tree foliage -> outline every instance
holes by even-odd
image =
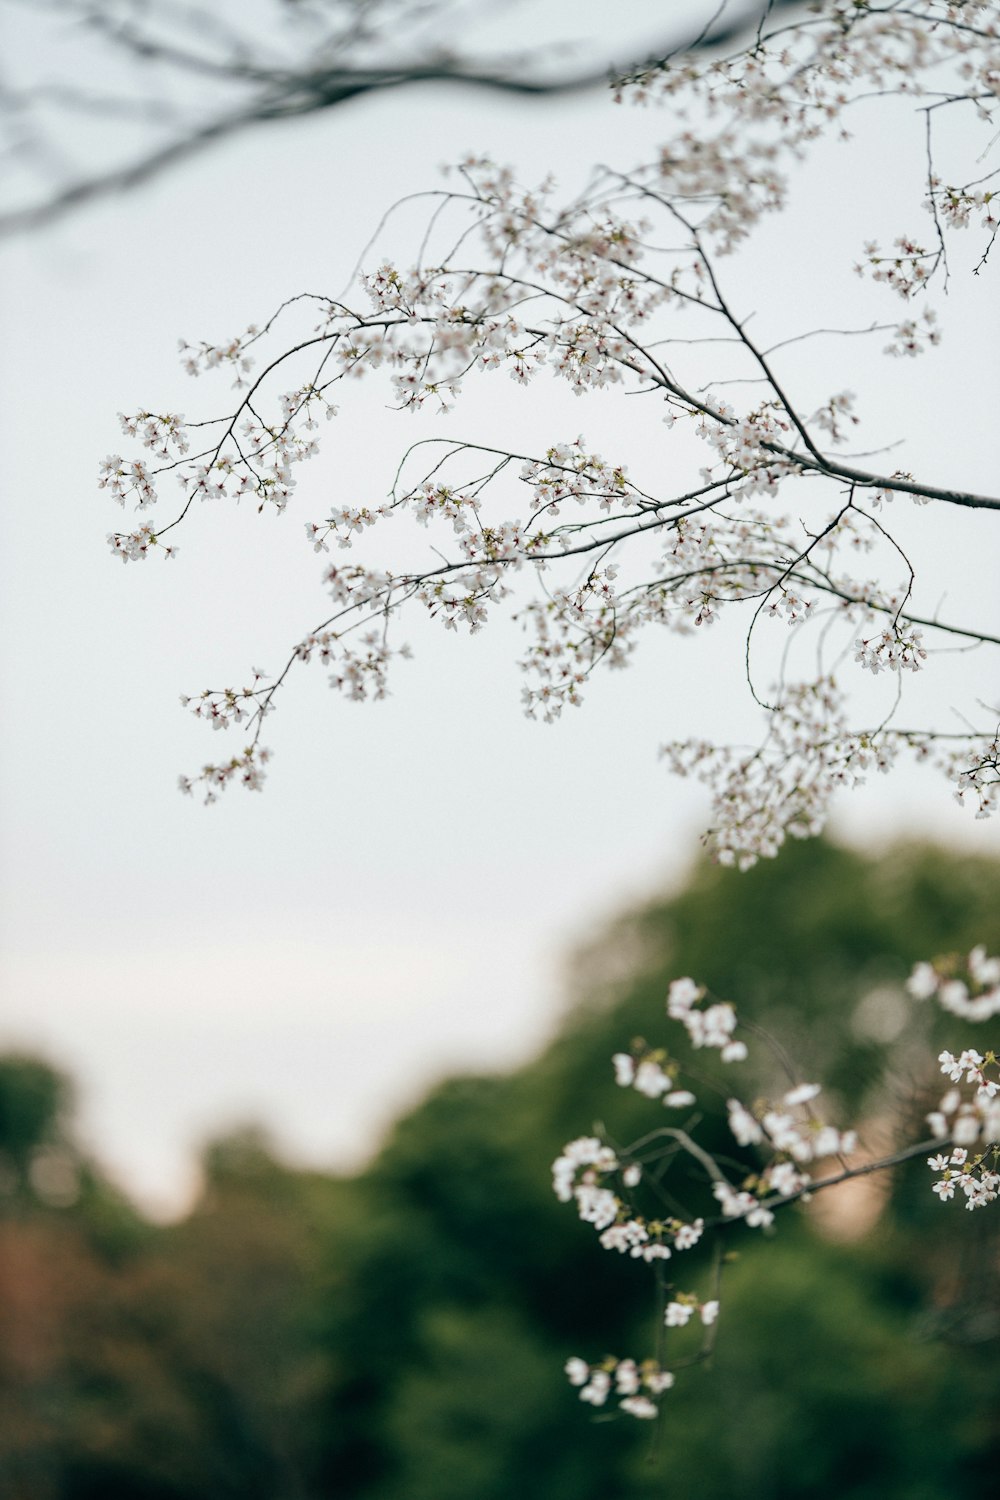
[[[123,1257],[93,1238],[82,1206],[7,1200],[2,1228],[4,1484],[15,1500],[128,1495],[131,1500],[190,1500],[231,1495],[353,1500],[506,1500],[513,1489],[529,1500],[597,1500],[601,1495],[676,1492],[758,1500],[876,1494],[896,1500],[958,1500],[989,1482],[1000,1448],[995,1340],[1000,1329],[993,1214],[946,1217],[929,1204],[923,1165],[839,1220],[812,1208],[791,1208],[774,1243],[731,1238],[725,1314],[711,1364],[678,1381],[657,1436],[630,1420],[588,1422],[557,1372],[584,1337],[598,1349],[647,1339],[655,1313],[644,1267],[607,1255],[547,1190],[548,1163],[591,1111],[617,1136],[642,1127],[644,1101],[614,1085],[607,1056],[632,1034],[656,1034],[669,976],[696,968],[724,992],[740,983],[752,1021],[824,1053],[835,1034],[837,1083],[868,1135],[909,1131],[934,1075],[935,1033],[917,1042],[873,1033],[871,995],[901,997],[904,976],[931,939],[1000,941],[997,865],[911,847],[875,861],[814,841],[744,876],[703,866],[686,889],[624,916],[599,935],[571,972],[572,1002],[558,1034],[537,1060],[509,1076],[453,1078],[396,1125],[369,1169],[347,1182],[283,1165],[260,1135],[237,1134],[206,1151],[204,1193],[187,1220],[136,1239]],[[710,1141],[726,1134],[724,1096],[704,1120]]]

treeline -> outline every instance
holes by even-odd
[[[923,1162],[897,1175],[884,1195],[787,1211],[770,1241],[740,1229],[730,1234],[718,1344],[711,1364],[679,1375],[658,1428],[584,1408],[560,1372],[567,1357],[650,1352],[655,1333],[649,1268],[597,1249],[593,1232],[551,1196],[548,1167],[566,1140],[602,1122],[621,1141],[655,1125],[657,1106],[615,1088],[609,1058],[634,1036],[666,1037],[663,998],[668,980],[689,972],[787,1045],[806,1078],[823,1078],[839,1117],[888,1142],[921,1133],[921,1116],[941,1091],[933,1060],[939,1047],[973,1039],[901,1000],[901,983],[914,960],[981,942],[1000,952],[1000,865],[907,848],[877,861],[812,841],[745,875],[701,868],[683,893],[627,915],[601,934],[574,967],[575,1001],[557,1038],[533,1064],[509,1076],[453,1078],[396,1126],[367,1172],[349,1180],[294,1169],[251,1130],[216,1142],[204,1152],[202,1195],[183,1223],[153,1227],[108,1182],[74,1139],[71,1085],[39,1060],[0,1058],[0,1492],[6,1500],[644,1500],[669,1495],[716,1499],[956,1500],[993,1490],[1000,1451],[999,1214],[936,1203]],[[698,1127],[732,1155],[722,1090],[717,1112]],[[698,1250],[684,1264],[685,1287],[707,1274]]]

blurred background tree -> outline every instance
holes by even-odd
[[[631,15],[609,44],[580,41],[578,14],[565,6],[506,0],[518,43],[499,43],[489,32],[498,7],[464,0],[213,0],[211,5],[155,0],[0,0],[6,50],[0,82],[0,152],[9,170],[0,208],[0,235],[32,230],[107,195],[122,193],[236,136],[335,109],[369,94],[428,84],[530,96],[561,95],[606,86],[612,74],[671,56],[751,37],[760,19],[760,7],[744,0],[686,15]],[[769,0],[769,12],[793,5],[796,0]]]
[[[923,1163],[781,1215],[773,1242],[732,1230],[719,1341],[712,1362],[677,1379],[660,1429],[587,1411],[560,1377],[567,1356],[647,1352],[654,1338],[654,1291],[648,1267],[600,1251],[593,1232],[550,1195],[548,1167],[565,1141],[600,1121],[621,1141],[655,1125],[655,1105],[614,1086],[609,1056],[638,1034],[655,1043],[667,1031],[662,1004],[668,980],[689,972],[786,1045],[802,1075],[829,1082],[832,1115],[879,1151],[919,1134],[934,1082],[941,1023],[905,1000],[901,984],[915,959],[984,942],[1000,949],[1000,865],[911,846],[875,859],[812,840],[742,876],[703,866],[683,890],[619,917],[571,965],[572,1004],[557,1037],[537,1060],[512,1075],[449,1079],[395,1127],[369,1169],[348,1182],[286,1165],[259,1131],[239,1131],[205,1149],[202,1194],[185,1221],[163,1228],[142,1223],[73,1140],[69,1083],[37,1060],[7,1057],[0,1067],[0,1489],[13,1500],[218,1500],[259,1496],[274,1500],[597,1500],[606,1496],[823,1497],[953,1500],[988,1491],[1000,1452],[996,1214],[951,1213],[932,1198]],[[717,1114],[699,1129],[729,1153],[723,1092]],[[948,1021],[948,1045],[964,1042],[960,1023]]]

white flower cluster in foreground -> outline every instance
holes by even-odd
[[[733,1095],[727,1099],[728,1126],[738,1147],[758,1153],[761,1164],[734,1182],[730,1168],[697,1141],[697,1096],[682,1083],[682,1063],[667,1050],[638,1041],[611,1059],[617,1084],[676,1111],[687,1111],[682,1125],[659,1125],[628,1147],[613,1147],[595,1134],[571,1141],[553,1164],[553,1188],[560,1201],[574,1203],[580,1219],[594,1227],[602,1247],[654,1266],[664,1296],[661,1337],[673,1339],[676,1330],[701,1328],[701,1353],[683,1352],[684,1365],[708,1355],[715,1337],[723,1263],[721,1235],[727,1225],[741,1222],[750,1228],[770,1229],[777,1211],[795,1201],[926,1152],[924,1141],[881,1160],[858,1160],[858,1133],[828,1124],[817,1111],[820,1083],[796,1083],[774,1100],[758,1098],[749,1106]],[[938,1064],[952,1086],[927,1119],[939,1149],[926,1160],[937,1177],[932,1189],[943,1202],[960,1193],[970,1210],[994,1202],[1000,1193],[1000,1071],[995,1053],[966,1048],[958,1056],[944,1050]],[[1000,961],[978,946],[966,959],[917,964],[907,984],[914,1000],[936,998],[946,1011],[966,1021],[984,1021],[1000,1014]],[[601,1407],[613,1398],[623,1412],[643,1419],[656,1416],[661,1396],[674,1385],[674,1369],[665,1360],[661,1357],[641,1362],[609,1356],[595,1365],[575,1356],[565,1368],[585,1403]],[[714,1048],[724,1063],[742,1062],[748,1058],[734,1007],[726,1002],[707,1003],[706,990],[687,977],[669,985],[666,1016],[684,1030],[693,1049]],[[668,1166],[684,1155],[717,1205],[714,1217],[664,1213],[661,1180]],[[708,1297],[675,1288],[665,1263],[705,1241],[715,1241],[714,1284]]]
[[[594,1367],[576,1356],[566,1362],[565,1371],[571,1384],[580,1388],[580,1399],[596,1407],[603,1406],[613,1392],[622,1411],[638,1418],[647,1419],[657,1416],[658,1408],[655,1400],[674,1384],[674,1373],[662,1369],[655,1360],[647,1360],[638,1365],[631,1359],[618,1360],[610,1356]]]
[[[994,1051],[983,1053],[972,1047],[963,1049],[957,1057],[946,1049],[938,1057],[941,1072],[952,1084],[926,1119],[934,1137],[952,1144],[954,1149],[929,1156],[927,1165],[940,1176],[932,1188],[944,1202],[960,1192],[969,1211],[995,1201],[1000,1191],[998,1148],[1000,1141],[1000,1064]],[[981,1022],[1000,1014],[1000,957],[990,957],[980,945],[961,964],[957,961],[917,964],[907,985],[911,996],[921,1000],[935,998],[944,1010],[966,1021]]]

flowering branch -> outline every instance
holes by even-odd
[[[768,1230],[781,1209],[858,1178],[885,1171],[931,1151],[927,1165],[939,1175],[932,1188],[942,1202],[961,1192],[968,1209],[980,1208],[1000,1198],[1000,1067],[995,1053],[966,1049],[957,1059],[948,1051],[940,1053],[939,1068],[957,1086],[963,1081],[975,1091],[966,1097],[954,1086],[928,1118],[933,1139],[912,1144],[874,1160],[849,1162],[859,1143],[856,1131],[841,1132],[823,1121],[814,1108],[822,1086],[812,1083],[794,1085],[776,1102],[760,1099],[750,1110],[735,1097],[727,1099],[728,1128],[738,1148],[757,1150],[766,1160],[734,1181],[731,1166],[692,1135],[694,1127],[659,1126],[626,1147],[615,1146],[595,1135],[572,1140],[552,1166],[554,1192],[562,1202],[574,1202],[580,1218],[597,1230],[601,1246],[655,1266],[662,1279],[665,1263],[715,1233],[716,1243],[711,1296],[706,1300],[670,1285],[663,1323],[669,1331],[697,1321],[715,1337],[722,1278],[721,1234],[737,1223]],[[595,1365],[574,1356],[566,1365],[566,1374],[585,1402],[600,1408],[613,1394],[624,1413],[647,1420],[658,1415],[662,1395],[674,1385],[677,1368],[706,1357],[705,1346],[698,1355],[666,1362],[662,1353],[641,1362],[609,1356]],[[963,963],[954,959],[916,965],[907,987],[914,999],[936,997],[944,1009],[967,1020],[986,1020],[1000,1014],[1000,961],[977,947]],[[723,1063],[746,1061],[748,1047],[739,1037],[736,1011],[729,1003],[704,1004],[706,992],[686,977],[671,984],[666,1005],[668,1018],[683,1026],[693,1047],[718,1050]],[[698,1100],[691,1090],[678,1087],[681,1063],[666,1049],[635,1042],[631,1051],[612,1058],[617,1083],[671,1109],[693,1110]],[[663,1202],[662,1173],[680,1151],[693,1159],[720,1210],[695,1216],[690,1210],[649,1215],[636,1208],[640,1191]],[[809,1166],[834,1157],[842,1164],[837,1172],[814,1176]]]
[[[837,452],[861,420],[849,389],[835,390],[813,411],[780,368],[781,350],[817,329],[774,343],[752,335],[721,267],[761,220],[787,203],[787,167],[870,90],[906,97],[946,76],[946,99],[992,130],[1000,71],[1000,5],[923,0],[906,8],[829,0],[813,16],[785,23],[767,15],[753,44],[719,61],[686,60],[635,70],[619,83],[620,96],[706,111],[702,134],[684,124],[648,162],[625,173],[603,167],[580,197],[560,203],[552,181],[530,191],[485,158],[461,162],[455,186],[427,196],[432,208],[416,266],[406,271],[389,262],[360,277],[365,304],[308,294],[291,299],[265,324],[223,343],[181,344],[191,375],[228,370],[239,393],[233,410],[209,421],[141,409],[121,424],[153,457],[104,459],[101,486],[150,517],[166,477],[180,482],[183,502],[170,519],[110,534],[110,549],[125,562],[177,553],[176,528],[193,523],[197,504],[246,499],[280,516],[294,500],[299,465],[319,451],[319,419],[334,420],[350,385],[386,374],[397,410],[451,410],[469,380],[505,372],[520,386],[549,376],[582,396],[611,390],[648,396],[674,447],[669,480],[633,477],[621,456],[603,457],[579,437],[530,452],[521,444],[429,440],[409,447],[385,498],[346,496],[304,529],[316,553],[364,548],[392,522],[410,547],[423,527],[442,538],[398,572],[370,562],[326,562],[323,578],[334,608],[288,650],[281,673],[184,699],[200,719],[247,734],[240,753],[180,781],[185,792],[202,785],[209,801],[233,779],[258,790],[266,757],[260,731],[293,667],[317,659],[330,669],[330,683],[356,701],[388,693],[403,616],[422,611],[449,629],[477,632],[508,604],[525,629],[523,710],[548,722],[581,703],[593,673],[626,666],[650,625],[687,637],[742,608],[748,684],[768,723],[760,744],[741,749],[688,738],[663,747],[671,770],[707,781],[714,801],[706,840],[716,859],[744,867],[823,827],[834,795],[909,755],[933,763],[983,818],[1000,806],[1000,707],[984,692],[960,731],[938,720],[900,727],[905,679],[931,664],[944,636],[995,649],[1000,636],[968,620],[937,617],[910,604],[919,580],[898,526],[883,519],[893,500],[993,513],[1000,498],[846,462]],[[891,256],[869,246],[859,270],[907,301],[928,289],[944,260],[907,237]],[[926,206],[942,239],[970,225],[977,204],[992,224],[989,188],[946,191],[931,177]],[[941,339],[933,308],[890,327],[889,355],[916,357]],[[756,685],[750,644],[778,625],[790,627],[776,683]],[[859,670],[890,681],[884,701],[859,700]],[[754,399],[739,408],[718,393],[730,380],[755,384]],[[701,384],[699,345],[718,349],[717,377]],[[859,572],[857,558],[871,554],[876,577]]]

